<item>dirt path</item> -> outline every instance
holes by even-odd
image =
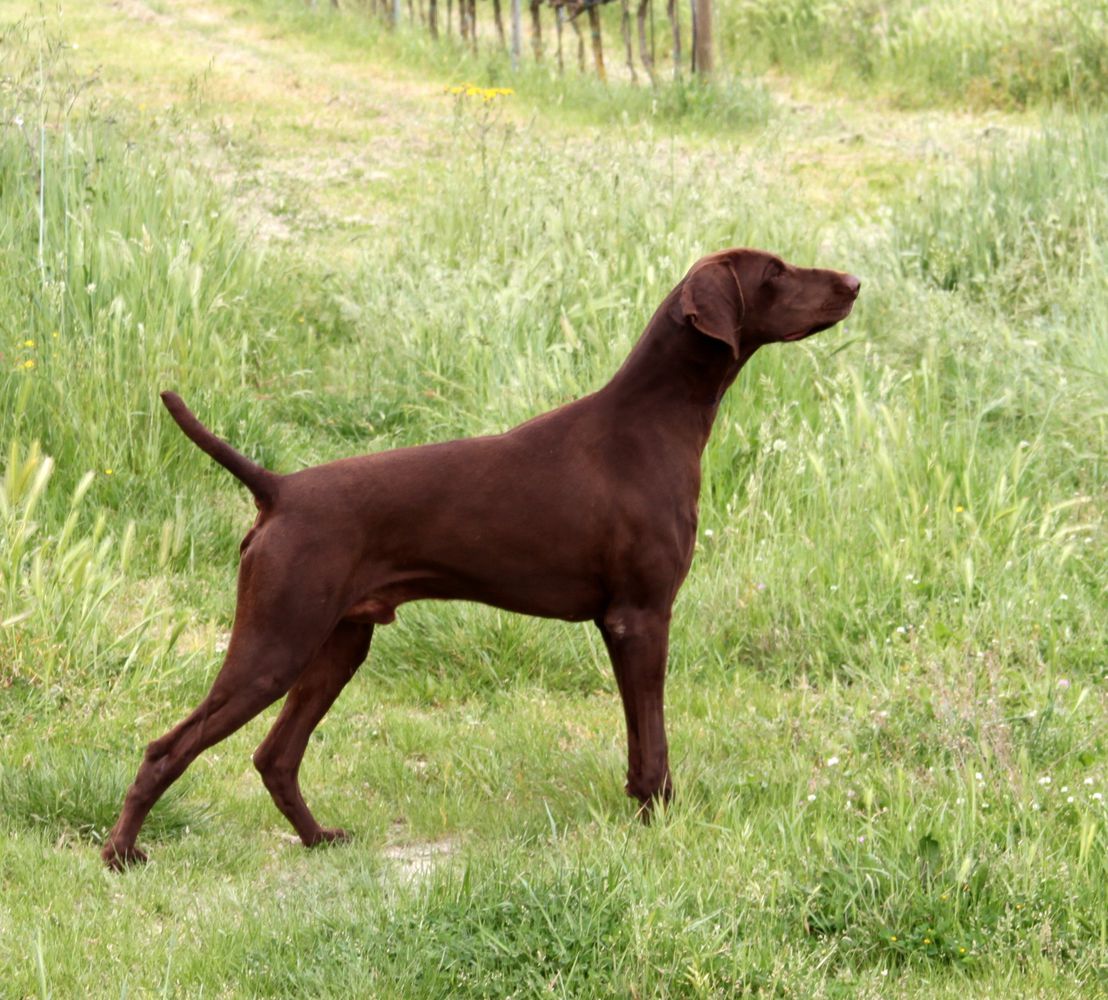
[[[75,0],[55,27],[76,43],[72,55],[84,70],[98,73],[105,97],[136,114],[139,126],[169,123],[183,156],[203,167],[226,188],[242,222],[262,241],[296,241],[334,259],[363,252],[426,181],[426,170],[448,171],[453,102],[442,80],[427,80],[389,67],[339,42],[296,35],[291,28],[265,22],[258,8],[222,0]],[[675,154],[713,171],[739,169],[769,185],[787,185],[798,198],[845,218],[878,214],[885,202],[946,165],[966,162],[983,148],[1020,137],[1025,127],[1019,118],[940,111],[905,112],[839,98],[797,93],[788,80],[771,81],[776,107],[765,130],[739,135],[664,139],[666,158]],[[547,117],[529,123],[535,108],[515,99],[504,112],[535,134],[567,131]],[[645,159],[659,156],[661,127],[628,130],[625,142],[640,145]],[[562,138],[588,158],[599,129],[577,126]]]
[[[329,52],[322,58],[317,44],[299,39],[229,6],[197,0],[78,0],[55,27],[74,42],[72,55],[82,70],[98,74],[102,94],[115,106],[132,110],[140,124],[169,124],[183,156],[198,163],[226,188],[245,223],[261,240],[318,240],[324,252],[335,246],[352,247],[372,237],[409,185],[418,182],[419,166],[440,155],[453,104],[440,83],[382,70],[378,65]]]

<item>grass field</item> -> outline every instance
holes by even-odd
[[[1105,100],[1102,54],[1104,3],[1038,4],[991,22],[986,0],[964,6],[960,30],[890,3],[882,57],[820,30],[834,4],[723,2],[719,85],[632,89],[528,68],[513,82],[500,56],[473,56],[296,0],[78,0],[61,11],[16,1],[0,12],[0,790],[0,996],[731,997],[1100,997],[1108,991],[1108,190]],[[626,354],[656,304],[700,253],[743,243],[862,276],[863,296],[844,328],[758,353],[727,398],[705,457],[699,551],[676,608],[666,712],[678,798],[647,828],[623,795],[623,713],[595,630],[458,604],[405,605],[312,741],[301,777],[315,814],[356,834],[353,845],[308,853],[295,842],[249,762],[272,711],[202,757],[153,812],[141,838],[153,861],[119,877],[96,854],[146,746],[198,702],[220,664],[232,613],[237,546],[254,513],[246,491],[187,442],[161,409],[156,392],[174,387],[213,428],[267,466],[284,472],[347,454],[499,430],[602,384]],[[1009,86],[1039,27],[1058,36],[1036,85]],[[515,85],[516,94],[489,100],[446,92],[464,80]],[[867,40],[858,3],[836,29]]]

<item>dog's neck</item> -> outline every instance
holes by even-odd
[[[632,415],[637,410],[650,415],[641,425],[661,429],[667,436],[680,438],[699,455],[707,443],[721,399],[756,349],[741,347],[736,359],[730,347],[674,320],[669,311],[676,289],[657,310],[625,362],[601,391],[623,411]]]

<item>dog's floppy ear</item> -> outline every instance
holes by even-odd
[[[718,257],[696,264],[684,280],[679,299],[680,320],[689,323],[698,331],[729,345],[735,358],[739,356],[740,329],[745,306],[738,278],[729,259],[724,257]]]

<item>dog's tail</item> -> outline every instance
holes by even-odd
[[[175,392],[161,392],[161,399],[173,418],[187,437],[212,458],[248,487],[261,507],[271,507],[275,504],[280,477],[247,458],[204,426]]]

